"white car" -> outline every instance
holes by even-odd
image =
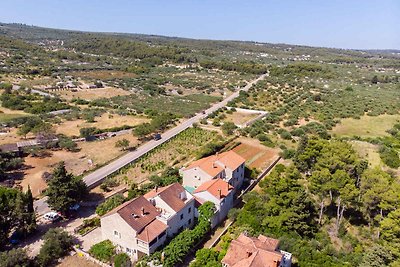
[[[54,222],[62,218],[60,216],[58,213],[54,212],[49,212],[45,214],[44,217],[45,219],[49,221]]]

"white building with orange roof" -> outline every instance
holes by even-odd
[[[213,228],[226,218],[230,209],[233,207],[234,194],[233,189],[234,189],[229,183],[219,178],[205,182],[193,191],[193,195],[195,196],[198,202],[203,203],[207,201],[210,201],[214,203],[216,208],[216,211],[211,223],[211,227]]]
[[[187,167],[180,170],[180,173],[183,178],[183,184],[188,191],[193,191],[204,183],[214,179],[221,178],[232,186],[233,186],[235,191],[240,189],[243,183],[245,167],[245,159],[233,151],[232,150],[223,153],[210,156],[193,162]]]
[[[146,194],[124,203],[100,218],[101,224],[102,238],[110,240],[119,250],[127,253],[135,260],[144,255],[149,255],[153,252],[166,241],[167,236],[173,236],[185,228],[193,227],[195,215],[195,198],[178,183],[175,183],[168,186],[152,190]]]

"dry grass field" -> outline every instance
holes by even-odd
[[[124,125],[135,126],[142,123],[151,121],[149,119],[143,116],[133,116],[131,115],[123,116],[116,114],[105,113],[101,116],[95,118],[95,123],[88,123],[83,120],[65,121],[60,124],[56,126],[56,133],[60,134],[64,134],[68,136],[79,136],[79,129],[87,127],[95,127],[99,129],[105,129]]]
[[[232,122],[236,125],[243,125],[247,122],[255,118],[261,114],[257,113],[249,113],[237,111],[230,114],[226,114],[226,119],[223,121]]]
[[[47,186],[45,182],[42,178],[43,172],[51,172],[58,162],[64,161],[67,170],[75,175],[80,175],[87,171],[91,170],[112,160],[117,157],[121,156],[125,152],[115,147],[115,143],[119,140],[124,138],[129,140],[132,147],[138,144],[137,138],[129,134],[115,137],[109,139],[90,142],[84,142],[78,143],[78,146],[81,150],[75,153],[62,150],[53,151],[49,151],[49,155],[45,157],[35,157],[29,156],[25,158],[25,164],[28,168],[24,172],[24,178],[21,183],[21,185],[25,191],[29,184],[34,196],[38,196]]]
[[[107,88],[85,89],[78,89],[74,92],[70,90],[58,91],[53,93],[58,95],[62,98],[67,100],[71,100],[74,98],[78,98],[88,100],[92,100],[102,98],[109,98],[117,96],[121,96],[130,95],[131,93],[125,90],[119,88],[111,87],[105,87]]]
[[[355,135],[363,137],[375,137],[388,135],[387,130],[393,127],[393,125],[400,121],[400,115],[382,115],[378,116],[364,116],[357,120],[352,118],[342,119],[340,124],[337,125],[331,132],[334,134],[341,136],[355,136]]]
[[[378,146],[367,142],[357,141],[353,141],[349,142],[351,143],[354,149],[359,155],[362,159],[367,159],[369,164],[371,168],[377,167],[381,167],[384,165],[380,157],[378,150]]]
[[[85,79],[97,79],[101,80],[106,79],[110,79],[117,78],[115,79],[128,78],[133,78],[137,77],[137,75],[133,73],[129,72],[119,71],[114,70],[112,71],[102,70],[98,70],[96,71],[86,71],[70,72],[70,75],[77,77],[79,77]]]

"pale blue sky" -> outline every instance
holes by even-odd
[[[205,39],[234,40],[246,40],[276,43],[284,43],[331,47],[365,49],[383,48],[400,49],[400,0],[290,0],[228,0],[158,0],[145,0],[141,1],[125,0],[0,0],[0,22],[15,22],[48,27],[92,31],[142,33]]]

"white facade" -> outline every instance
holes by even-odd
[[[103,240],[109,240],[116,245],[118,250],[126,253],[136,260],[142,255],[148,255],[153,252],[161,245],[165,242],[167,236],[165,232],[161,234],[154,240],[150,244],[141,240],[137,238],[137,232],[129,225],[122,218],[118,213],[117,213],[101,218],[101,224],[102,236]]]
[[[219,199],[207,191],[201,191],[203,192],[194,193],[195,196],[200,198],[206,201],[210,201],[214,203],[216,208],[216,212],[212,220],[212,224],[211,227],[213,228],[221,222],[226,218],[230,209],[233,208],[233,195],[234,195],[232,191],[224,198],[223,199]]]
[[[185,207],[177,212],[173,209],[158,195],[148,200],[159,209],[161,210],[161,214],[156,218],[159,220],[169,226],[167,232],[168,236],[173,236],[181,231],[186,228],[190,228],[194,225],[195,211],[195,201],[193,196],[189,192],[184,191],[186,200],[185,203]]]

